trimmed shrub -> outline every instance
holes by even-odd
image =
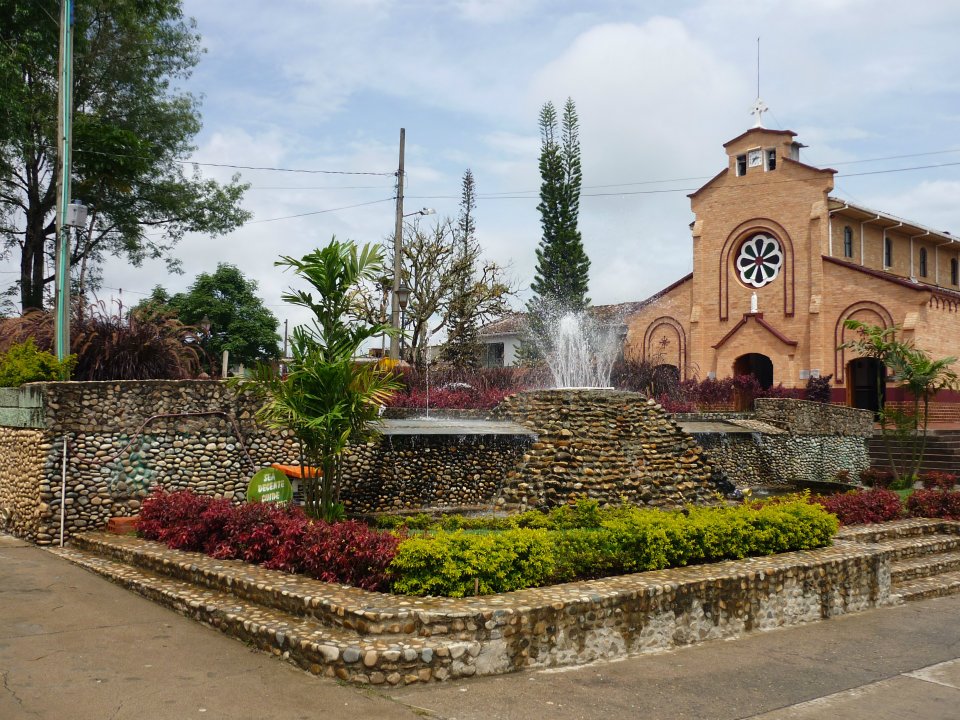
[[[308,522],[299,542],[300,554],[300,566],[299,571],[325,582],[343,583],[367,590],[385,589],[388,585],[387,569],[396,554],[401,539],[390,533],[376,533],[364,524],[356,521],[347,521],[330,524],[319,521]]]
[[[492,534],[469,535],[461,531],[450,533],[442,531],[432,536],[407,539],[400,544],[390,567],[395,592],[414,595],[442,595],[452,597],[506,592],[545,584],[554,571],[554,560],[549,533],[543,530],[515,529]]]
[[[811,375],[806,385],[805,392],[805,400],[823,403],[830,403],[832,392],[831,380],[834,374],[830,374],[822,377],[814,377]]]
[[[811,500],[820,505],[837,517],[841,525],[851,525],[884,522],[902,517],[903,509],[900,498],[895,492],[884,488],[875,488],[867,491],[857,491],[823,497],[816,497]]]
[[[960,492],[953,492],[937,489],[922,489],[911,494],[907,499],[907,510],[911,517],[937,518],[951,520],[960,520]]]
[[[694,508],[676,512],[628,507],[600,510],[593,501],[584,500],[572,507],[554,509],[548,514],[533,512],[510,518],[468,518],[473,526],[486,519],[488,529],[503,522],[543,524],[550,528],[527,529],[523,527],[491,534],[471,534],[461,530],[403,540],[391,568],[394,592],[418,595],[447,595],[459,597],[480,592],[502,592],[554,582],[564,582],[728,559],[821,547],[829,543],[837,528],[837,519],[820,507],[795,499],[753,506]]]
[[[875,488],[889,488],[893,481],[893,473],[889,470],[873,467],[869,467],[861,472],[860,477],[860,481],[867,486]]]

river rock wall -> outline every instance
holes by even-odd
[[[631,503],[661,507],[677,507],[692,503],[716,503],[718,489],[711,479],[712,467],[694,438],[684,432],[658,404],[636,393],[617,391],[579,390],[549,390],[521,393],[506,397],[491,416],[509,420],[527,427],[537,435],[537,440],[524,455],[518,467],[509,473],[503,496],[507,504],[523,507],[550,507],[565,504],[584,496],[609,504]]]
[[[203,494],[242,501],[253,472],[272,463],[299,464],[298,450],[291,433],[263,428],[255,422],[256,402],[217,381],[144,381],[140,382],[79,382],[34,384],[0,393],[0,527],[39,544],[59,543],[61,508],[63,512],[65,539],[76,533],[103,527],[111,517],[137,514],[142,500],[159,484],[170,490],[190,489]],[[531,440],[527,436],[509,438],[442,436],[427,438],[385,438],[350,449],[343,470],[341,499],[351,514],[493,504],[509,469],[517,463]],[[67,443],[67,493],[61,491],[64,438]]]

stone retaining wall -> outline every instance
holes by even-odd
[[[0,428],[0,526],[41,545],[59,542],[61,498],[62,441],[68,441],[67,491],[65,501],[65,536],[105,526],[110,517],[136,514],[141,502],[155,485],[241,500],[255,470],[275,462],[298,465],[299,459],[290,433],[270,431],[255,424],[255,403],[216,381],[37,383],[5,393],[0,402],[11,410],[3,417],[9,426]],[[514,466],[526,447],[524,441],[498,442],[493,439],[462,440],[448,437],[413,443],[396,438],[357,447],[349,456],[344,467],[341,498],[353,513],[492,503],[509,468]]]
[[[793,484],[815,481],[831,481],[840,471],[846,471],[849,481],[855,482],[870,463],[867,441],[873,432],[873,415],[872,411],[794,399],[759,398],[755,402],[756,413],[729,416],[723,419],[735,426],[732,432],[704,432],[693,433],[713,464],[721,468],[728,479],[738,486]],[[683,415],[686,421],[718,420],[713,414],[707,416]]]
[[[344,467],[341,499],[352,513],[501,504],[550,507],[584,495],[610,503],[631,502],[661,507],[716,500],[711,466],[722,466],[735,481],[752,482],[739,468],[769,468],[770,475],[755,480],[761,482],[830,478],[829,460],[857,457],[859,439],[847,410],[798,401],[758,400],[768,422],[789,428],[783,438],[761,435],[748,446],[733,441],[709,447],[713,459],[656,404],[634,393],[589,391],[541,391],[508,397],[492,415],[522,423],[540,437],[532,446],[529,438],[457,435],[392,437],[354,448]],[[216,381],[38,383],[0,392],[0,526],[39,544],[58,542],[61,506],[65,511],[65,535],[102,527],[110,517],[134,514],[155,484],[241,500],[254,470],[275,462],[299,464],[295,444],[289,433],[269,431],[255,424],[255,403]],[[63,438],[68,442],[67,493],[60,498]],[[823,417],[837,435],[808,435]],[[850,461],[854,476],[859,473],[858,461]]]
[[[124,566],[98,562],[98,557],[65,551],[67,557],[132,588],[317,673],[359,683],[388,684],[423,682],[505,673],[524,668],[567,666],[659,650],[824,619],[892,603],[890,550],[851,541],[823,549],[658,571],[462,599],[402,597],[325,583],[231,561],[216,560],[196,553],[181,553],[135,538],[96,534],[77,536],[77,546],[123,562]],[[219,607],[209,590],[227,593],[227,604]],[[169,591],[156,581],[154,573],[169,578]],[[137,572],[136,567],[150,571],[150,586]],[[290,623],[291,615],[307,621]]]
[[[696,433],[696,437],[712,463],[721,468],[728,479],[739,487],[778,485],[801,485],[808,481],[831,481],[842,470],[849,474],[848,482],[856,482],[861,474],[870,464],[866,438],[851,436],[768,434],[758,433]]]
[[[40,528],[42,519],[48,512],[47,500],[42,497],[42,488],[39,479],[45,476],[45,462],[52,449],[43,432],[35,429],[0,427],[0,529],[5,528],[22,537],[35,538]]]
[[[794,435],[832,435],[858,437],[868,437],[873,433],[874,415],[872,411],[804,400],[769,398],[757,398],[755,402],[755,419],[784,429]]]

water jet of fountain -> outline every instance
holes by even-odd
[[[555,388],[610,388],[610,377],[613,364],[619,350],[620,339],[613,327],[602,327],[586,312],[566,312],[547,319],[544,324],[547,329],[547,336],[539,344],[551,371]]]

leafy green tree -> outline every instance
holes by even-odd
[[[194,21],[182,17],[181,0],[86,0],[75,4],[74,52],[73,195],[91,208],[87,225],[72,234],[71,263],[78,271],[81,296],[94,268],[108,256],[122,256],[136,266],[146,258],[164,258],[173,272],[179,269],[171,250],[187,231],[220,234],[234,230],[251,216],[239,206],[246,187],[236,175],[228,185],[202,178],[196,166],[191,173],[184,169],[201,126],[198,99],[174,88],[189,76],[202,54]],[[55,244],[59,23],[56,2],[35,0],[0,0],[0,255],[20,254],[20,308],[43,307],[44,289],[54,278],[45,272]]]
[[[845,328],[858,332],[858,338],[839,346],[855,350],[863,356],[879,360],[877,384],[878,393],[882,393],[887,367],[892,371],[892,379],[913,397],[913,406],[910,412],[883,405],[883,397],[878,397],[879,418],[889,465],[896,480],[913,478],[918,474],[926,448],[930,402],[939,392],[960,387],[960,376],[950,368],[958,359],[952,356],[935,360],[911,342],[897,339],[898,327],[884,328],[848,318],[844,323]],[[904,463],[894,462],[893,447],[895,438],[901,445],[907,444],[911,451]]]
[[[328,246],[298,259],[284,256],[275,264],[293,270],[313,291],[289,290],[283,300],[312,311],[314,317],[310,324],[296,327],[292,334],[292,361],[285,376],[281,376],[271,365],[258,363],[251,380],[236,383],[242,388],[250,390],[265,400],[257,418],[268,427],[291,430],[298,441],[302,466],[321,467],[322,478],[312,478],[304,471],[305,504],[309,513],[328,520],[337,519],[342,513],[339,497],[342,455],[350,444],[362,442],[376,433],[373,423],[378,419],[381,407],[400,386],[394,375],[374,364],[356,362],[364,343],[384,333],[391,334],[394,330],[384,323],[368,323],[354,319],[355,291],[362,282],[374,282],[384,275],[384,255],[381,246],[366,245],[361,248],[351,241],[339,242],[334,238]]]
[[[257,282],[246,277],[235,265],[219,263],[214,273],[200,273],[185,293],[178,293],[169,298],[166,304],[184,324],[192,326],[197,330],[204,351],[216,367],[224,350],[228,350],[231,361],[249,366],[260,360],[278,359],[280,355],[277,330],[278,320],[257,294]],[[138,306],[145,309],[151,307],[156,311],[162,309],[163,288],[155,288],[152,296]],[[204,319],[209,323],[209,330],[205,325]]]

